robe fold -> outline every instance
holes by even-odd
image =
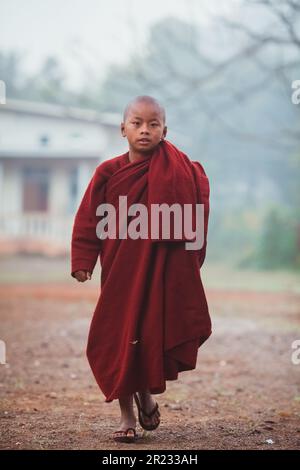
[[[153,394],[163,393],[166,389],[166,380],[176,380],[179,372],[195,369],[198,349],[211,335],[211,321],[200,272],[206,253],[209,211],[209,181],[202,165],[198,161],[193,161],[168,140],[162,140],[152,153],[141,160],[130,162],[129,152],[107,160],[98,165],[82,199],[74,220],[71,247],[71,275],[80,270],[87,270],[92,273],[99,257],[101,266],[100,295],[93,314],[88,337],[86,352],[90,366],[100,389],[105,396],[105,403],[147,388]],[[97,207],[103,203],[113,204],[118,215],[119,196],[127,196],[127,205],[141,203],[150,209],[151,204],[196,204],[204,204],[204,242],[201,248],[196,250],[186,250],[184,233],[178,240],[171,231],[170,239],[163,239],[160,232],[158,239],[107,238],[101,239],[97,236],[96,227],[102,217],[96,215]],[[126,224],[134,217],[128,216]]]

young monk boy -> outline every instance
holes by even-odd
[[[151,430],[156,429],[160,423],[160,410],[152,395],[163,393],[166,388],[166,380],[177,380],[179,372],[195,369],[198,349],[211,334],[211,322],[206,299],[200,275],[200,268],[205,260],[209,209],[209,181],[200,162],[193,162],[173,144],[165,139],[167,133],[165,109],[151,96],[138,96],[126,106],[121,127],[122,137],[127,138],[129,150],[125,153],[102,162],[96,169],[84,195],[74,220],[71,250],[71,275],[80,282],[90,279],[99,256],[101,265],[101,292],[91,322],[87,347],[87,357],[96,380],[108,403],[118,398],[121,411],[120,425],[112,437],[115,441],[131,442],[137,438],[133,398],[137,406],[139,422],[144,429]],[[143,208],[150,210],[153,205],[178,205],[183,209],[185,204],[194,207],[201,204],[204,209],[204,219],[202,245],[196,249],[186,249],[186,241],[193,239],[183,233],[178,236],[173,233],[166,239],[159,230],[154,237],[145,236],[145,220],[152,222],[152,215],[143,220],[144,227],[134,226],[140,230],[140,237],[126,235],[119,228],[113,237],[99,235],[98,224],[109,213],[112,221],[112,212],[96,211],[103,204],[108,204],[122,218],[119,196],[127,196],[127,207],[140,207],[136,212],[126,212],[125,227],[129,226]]]

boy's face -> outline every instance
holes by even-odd
[[[164,124],[162,114],[159,108],[153,104],[151,104],[144,102],[137,102],[131,106],[125,121],[121,123],[121,129],[122,135],[127,137],[130,149],[143,153],[146,153],[154,149],[165,136],[167,132],[167,128]],[[140,139],[145,139],[144,141]]]

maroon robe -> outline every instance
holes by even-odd
[[[205,260],[209,211],[209,182],[201,163],[191,160],[168,140],[162,140],[152,154],[138,161],[130,162],[128,152],[103,162],[97,167],[83,197],[74,221],[71,251],[71,276],[78,270],[93,271],[99,255],[101,266],[101,292],[91,321],[86,354],[98,385],[108,402],[146,388],[153,394],[163,393],[166,389],[166,380],[176,380],[179,372],[195,369],[198,349],[211,334],[211,320],[199,269]],[[170,240],[158,239],[105,238],[100,240],[96,233],[96,225],[102,218],[95,213],[98,205],[105,202],[113,205],[118,213],[120,195],[128,197],[128,207],[134,203],[142,203],[148,207],[154,203],[204,204],[204,244],[200,250],[186,250],[184,237],[178,240],[171,236]]]

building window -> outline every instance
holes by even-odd
[[[48,146],[50,142],[50,137],[46,134],[42,134],[44,135],[41,135],[39,139],[40,145],[44,147]]]
[[[49,187],[50,173],[48,168],[27,167],[23,169],[23,211],[26,212],[38,211],[41,212],[47,212],[49,203]]]

